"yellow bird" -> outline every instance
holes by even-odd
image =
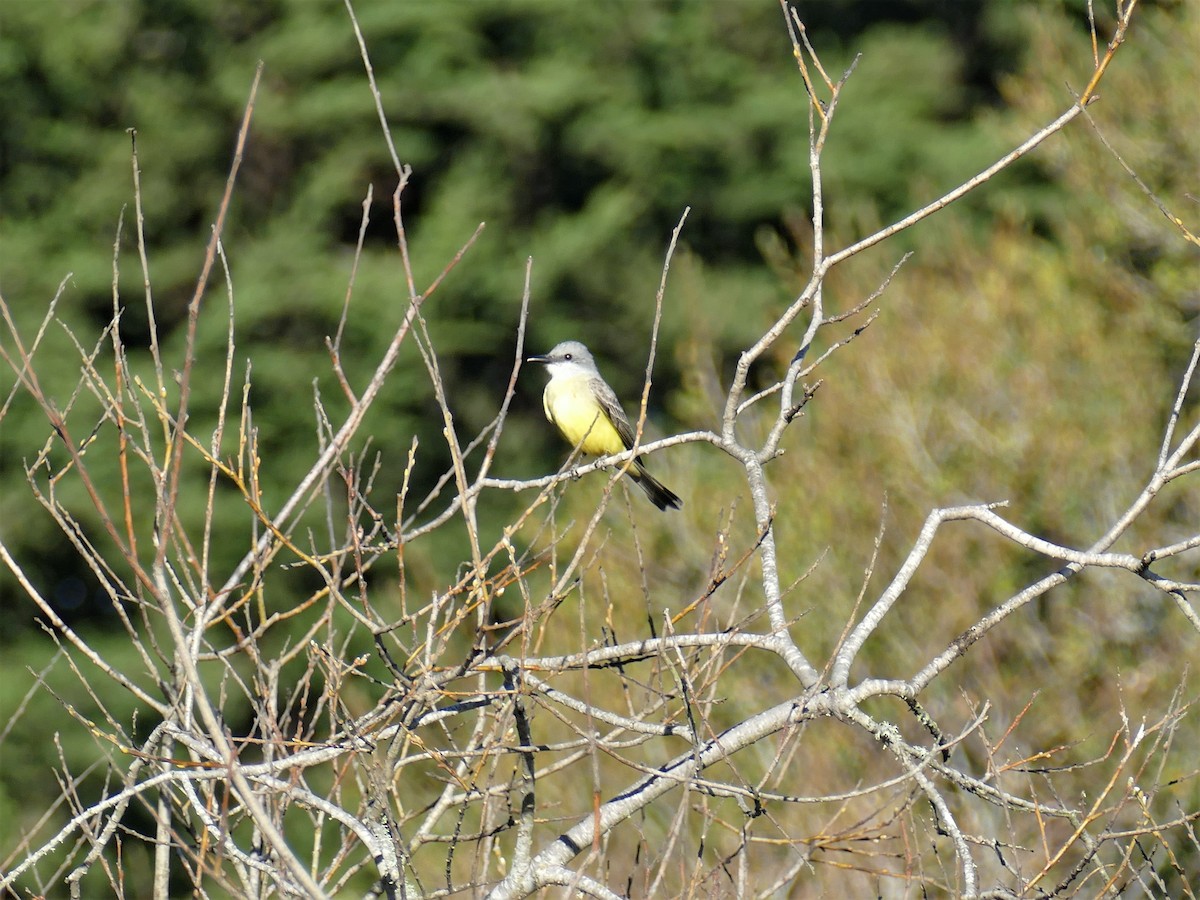
[[[547,419],[556,426],[565,439],[583,453],[595,456],[615,455],[633,447],[635,432],[614,391],[603,379],[589,350],[579,341],[566,341],[557,345],[546,355],[528,357],[528,361],[545,364],[550,377],[543,396],[543,406]],[[681,499],[650,475],[640,457],[635,459],[627,474],[640,485],[652,503],[661,510],[682,507]]]

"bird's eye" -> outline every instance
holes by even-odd
[[[572,358],[572,353],[568,353],[564,355],[564,359],[567,360],[571,360]]]

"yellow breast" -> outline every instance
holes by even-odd
[[[574,447],[578,446],[586,454],[599,456],[619,453],[626,449],[617,431],[594,396],[587,376],[552,379],[546,387],[543,397],[544,410],[548,419],[556,425],[566,440]]]

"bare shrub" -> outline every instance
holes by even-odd
[[[408,251],[401,204],[410,173],[396,152],[395,228],[407,295],[390,347],[365,386],[341,372],[341,334],[329,339],[330,359],[350,412],[337,419],[314,397],[319,453],[286,501],[269,508],[257,486],[261,458],[249,387],[236,356],[234,282],[223,262],[222,231],[255,101],[252,88],[237,152],[188,314],[188,339],[180,359],[167,360],[151,331],[152,378],[138,376],[116,326],[122,309],[114,275],[114,323],[100,339],[75,334],[81,375],[71,397],[46,396],[39,382],[39,344],[55,325],[53,304],[37,334],[21,333],[10,315],[3,357],[51,427],[46,444],[26,461],[31,487],[105,591],[136,655],[121,666],[61,620],[4,546],[0,551],[96,706],[95,716],[64,705],[54,732],[100,748],[102,766],[78,772],[61,755],[62,817],[47,815],[20,847],[6,848],[0,883],[8,893],[172,892],[181,878],[200,896],[522,896],[555,886],[586,896],[778,896],[819,886],[847,894],[1001,896],[1115,895],[1126,889],[1191,895],[1196,861],[1194,769],[1179,771],[1177,737],[1190,709],[1183,692],[1154,714],[1124,715],[1101,735],[1083,718],[1056,721],[1060,742],[1026,747],[1013,737],[1026,716],[1051,717],[1031,699],[1001,721],[964,686],[972,659],[1001,647],[1017,613],[1062,584],[1099,572],[1112,592],[1146,584],[1160,593],[1182,630],[1200,631],[1191,582],[1164,574],[1175,559],[1194,560],[1200,533],[1161,540],[1136,528],[1169,485],[1193,478],[1199,425],[1187,425],[1184,404],[1200,355],[1197,343],[1142,491],[1081,549],[1042,539],[1003,517],[1000,503],[934,509],[881,590],[872,555],[849,616],[838,621],[793,603],[795,557],[777,538],[790,513],[771,466],[822,383],[811,380],[832,355],[853,353],[904,257],[856,304],[831,314],[823,291],[834,268],[954,203],[1084,116],[1130,22],[1134,3],[1119,4],[1114,38],[1096,48],[1094,76],[1076,102],[988,169],[903,219],[836,251],[827,249],[820,165],[847,78],[827,74],[798,17],[786,16],[809,99],[813,201],[811,276],[801,292],[742,354],[728,383],[710,380],[720,410],[716,426],[639,444],[637,454],[693,444],[700,459],[691,499],[738,473],[751,511],[646,525],[620,480],[634,451],[519,482],[492,474],[524,356],[528,273],[510,377],[487,429],[461,436],[421,312],[443,276],[419,286]],[[892,676],[863,647],[885,637],[923,562],[962,529],[1053,566],[1006,596],[981,598],[976,618],[956,636],[916,646],[919,665]],[[427,496],[379,497],[372,487],[377,461],[355,441],[404,344],[417,344],[436,395],[453,464]],[[436,572],[437,590],[417,594],[408,561],[435,534],[453,534],[467,549],[454,571]],[[254,541],[230,572],[210,566],[218,513],[229,514],[230,487]],[[517,492],[527,504],[498,535],[480,524],[479,507],[500,492]],[[196,357],[199,317],[229,317],[225,360]],[[225,385],[215,419],[192,417],[191,392],[201,369]],[[563,496],[582,474],[605,470],[605,488],[575,508]],[[151,328],[155,319],[134,158],[136,221]],[[695,583],[670,583],[659,555],[682,555]],[[93,472],[108,465],[120,469],[121,496],[105,496]],[[653,335],[637,423],[641,440],[658,336]],[[801,648],[816,631],[833,646],[823,662]],[[129,864],[134,843],[153,856],[144,880]],[[683,215],[667,250],[658,297],[660,308]],[[80,502],[103,524],[99,535],[79,525]],[[311,587],[303,602],[282,608],[298,579]],[[1040,685],[1033,674],[1013,690],[1032,699]],[[100,800],[84,799],[82,781],[103,782]],[[198,528],[179,514],[183,505],[205,510]],[[214,273],[223,273],[227,308],[215,301]],[[1137,550],[1113,549],[1133,530]]]

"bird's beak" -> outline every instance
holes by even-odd
[[[548,363],[551,359],[545,355],[536,355],[528,357],[526,361],[530,363]]]

